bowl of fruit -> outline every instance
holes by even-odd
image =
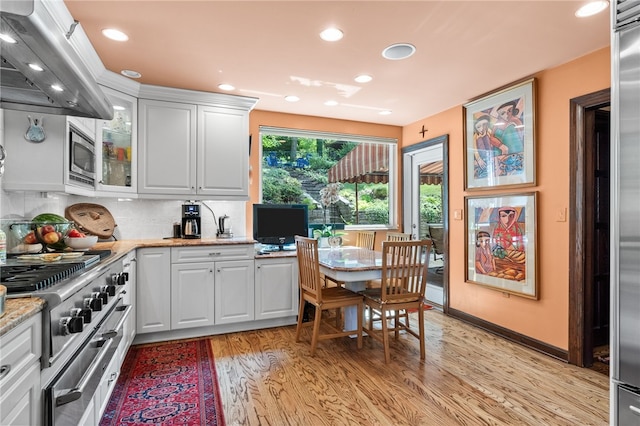
[[[48,251],[63,251],[66,247],[64,239],[69,230],[73,228],[73,222],[68,221],[67,219],[59,215],[51,213],[42,213],[31,219],[35,226],[34,233],[37,241],[45,246]]]
[[[67,233],[64,239],[64,242],[66,245],[74,250],[81,251],[85,251],[87,250],[97,243],[98,237],[91,235],[87,235],[74,228]]]
[[[34,253],[42,252],[43,244],[39,243],[35,235],[35,231],[36,225],[32,222],[17,222],[9,224],[9,228],[11,233],[11,239],[8,244],[9,252],[17,254]]]

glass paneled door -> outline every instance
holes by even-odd
[[[431,239],[433,244],[429,262],[428,284],[426,294],[426,299],[434,304],[442,306],[444,301],[446,273],[445,238],[446,229],[447,207],[445,162],[448,137],[444,136],[414,145],[403,149],[403,167],[404,233],[412,233],[412,239]]]
[[[134,97],[103,87],[103,90],[113,105],[114,111],[114,116],[112,120],[98,120],[97,136],[97,172],[98,182],[97,187],[98,191],[136,193],[136,167],[135,167],[137,123],[137,103]]]

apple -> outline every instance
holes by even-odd
[[[68,237],[73,238],[84,238],[85,236],[85,234],[81,232],[76,229],[72,229],[68,234]]]
[[[34,232],[32,231],[31,230],[24,238],[24,243],[27,244],[35,244],[37,243],[37,239]]]
[[[47,244],[53,244],[57,243],[60,239],[60,237],[57,232],[48,232],[50,233],[45,233],[43,236],[43,241]]]
[[[41,229],[41,235],[43,235],[43,236],[47,234],[52,233],[56,231],[54,226],[52,225],[43,225]]]

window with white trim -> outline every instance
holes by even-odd
[[[309,211],[309,224],[314,227],[330,226],[337,228],[355,229],[360,228],[379,229],[394,228],[397,223],[395,215],[396,209],[396,139],[289,129],[260,126],[261,183],[261,202],[275,204],[307,204]]]

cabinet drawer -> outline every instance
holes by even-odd
[[[237,245],[214,245],[190,247],[175,247],[171,249],[171,263],[192,262],[204,262],[215,261],[238,260],[253,259],[254,253],[254,249],[253,245],[247,244],[241,244]]]
[[[4,384],[20,378],[19,375],[24,366],[29,365],[39,360],[41,355],[41,313],[30,318],[0,338],[0,364],[2,371],[9,371],[4,373],[0,373],[0,384]]]

